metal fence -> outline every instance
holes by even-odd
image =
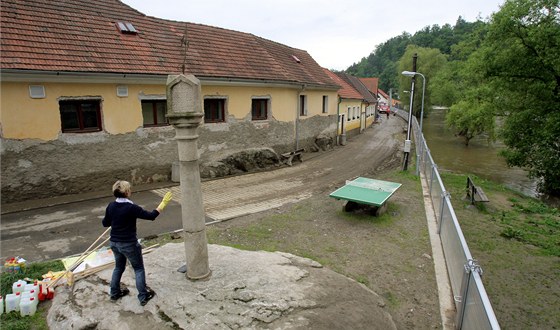
[[[450,201],[450,195],[445,189],[435,162],[432,157],[426,142],[414,115],[412,121],[417,157],[417,174],[421,171],[426,181],[436,217],[440,237],[443,249],[457,313],[455,323],[456,329],[500,329],[499,325],[481,279],[482,270],[471,254]],[[408,112],[397,110],[398,115],[408,121]]]

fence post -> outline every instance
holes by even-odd
[[[462,324],[463,324],[465,308],[467,303],[467,299],[468,293],[471,274],[475,271],[481,276],[483,272],[476,259],[468,259],[464,266],[464,272],[460,289],[461,295],[454,297],[455,301],[459,303],[459,307],[457,310],[456,329],[462,329]]]
[[[430,188],[429,186],[430,197],[431,199],[432,193],[433,179],[435,170],[437,166],[435,163],[432,163],[432,169],[430,179]]]
[[[438,232],[436,233],[440,234],[442,226],[443,220],[443,214],[445,203],[446,198],[449,198],[450,196],[450,195],[447,191],[443,190],[441,194],[441,200],[440,215],[440,219],[439,221]]]

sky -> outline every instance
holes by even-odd
[[[405,32],[413,34],[427,26],[449,24],[454,25],[460,15],[467,21],[472,22],[479,18],[486,19],[499,9],[505,0],[425,0],[421,1],[409,0],[347,0],[341,1],[325,0],[138,0],[120,0],[135,9],[149,16],[180,21],[204,24],[248,33],[306,51],[323,67],[336,70],[344,70],[368,55],[380,44]]]

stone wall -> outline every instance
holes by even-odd
[[[6,203],[93,191],[106,190],[118,179],[128,180],[134,185],[156,182],[169,181],[171,176],[172,163],[178,160],[174,129],[170,126],[161,128],[138,129],[133,133],[111,135],[104,132],[83,134],[61,134],[58,140],[46,142],[35,140],[16,140],[2,139],[1,152],[1,189],[2,203]],[[256,150],[269,148],[278,154],[294,150],[296,131],[295,124],[270,120],[265,122],[248,122],[244,121],[220,124],[207,124],[199,128],[199,145],[201,173],[209,173],[204,167],[250,149]],[[299,147],[311,151],[318,135],[331,136],[334,142],[336,131],[336,116],[315,116],[299,120],[298,127]],[[267,159],[274,159],[269,153],[263,152]],[[261,164],[271,164],[268,160]]]

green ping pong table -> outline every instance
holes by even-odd
[[[402,184],[398,183],[360,177],[359,177],[351,181],[346,181],[345,185],[331,193],[329,196],[341,200],[345,200],[352,203],[351,205],[355,205],[354,203],[380,207],[384,206],[386,202]],[[350,211],[347,206],[345,210]]]

